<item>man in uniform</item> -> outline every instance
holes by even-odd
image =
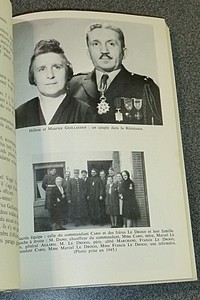
[[[42,183],[42,187],[45,191],[45,208],[49,210],[50,208],[50,196],[52,188],[56,186],[55,181],[56,177],[58,177],[57,172],[56,174],[56,170],[53,166],[52,168],[49,168],[48,172],[44,177]]]
[[[42,183],[42,187],[45,191],[45,209],[47,210],[48,214],[47,223],[49,224],[47,225],[50,229],[52,227],[51,220],[52,222],[51,213],[51,199],[50,197],[52,189],[56,186],[56,184],[55,182],[57,177],[58,177],[56,169],[54,167],[50,167],[47,173],[44,177]]]
[[[162,125],[162,118],[159,88],[151,78],[132,73],[125,69],[122,62],[126,55],[124,35],[121,29],[108,24],[94,24],[89,27],[86,36],[86,40],[88,48],[88,53],[94,66],[94,70],[87,74],[79,74],[73,77],[70,84],[71,91],[74,97],[89,104],[93,110],[94,114],[98,113],[98,119],[94,122],[105,123],[147,124],[150,125]]]

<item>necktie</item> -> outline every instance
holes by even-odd
[[[106,91],[107,89],[107,81],[109,77],[107,74],[103,74],[100,81],[100,90],[102,93]]]

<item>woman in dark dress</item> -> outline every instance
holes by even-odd
[[[113,182],[113,177],[109,176],[108,176],[107,180],[106,191],[106,197],[105,201],[106,207],[106,214],[110,216],[111,226],[111,228],[116,228],[117,226],[117,217],[119,214],[119,196],[117,186],[117,184]]]
[[[123,201],[122,213],[124,221],[124,227],[133,227],[134,224],[137,225],[137,220],[139,219],[140,215],[139,209],[136,198],[135,193],[135,189],[133,181],[130,179],[130,175],[128,171],[124,170],[122,173],[123,181],[120,188],[121,198]]]
[[[38,91],[38,96],[28,101],[20,106],[16,109],[16,129],[20,128],[33,126],[72,123],[91,123],[94,121],[95,117],[89,105],[81,101],[74,98],[71,94],[69,88],[69,82],[73,75],[73,71],[72,66],[65,55],[63,50],[57,40],[52,39],[48,40],[41,40],[36,44],[29,68],[29,83],[36,86]]]
[[[63,187],[63,180],[61,177],[57,177],[55,181],[56,186],[53,187],[51,191],[50,198],[51,202],[50,204],[51,218],[52,226],[52,230],[61,230],[66,228],[63,226],[65,222],[67,211],[67,199],[66,195],[65,190]]]
[[[117,218],[118,219],[117,222],[117,227],[123,227],[123,218],[122,214],[123,200],[122,201],[120,194],[121,196],[121,187],[123,180],[123,178],[121,172],[118,172],[116,175],[116,181],[118,193],[119,209],[119,214]]]

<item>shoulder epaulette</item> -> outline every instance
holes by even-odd
[[[133,72],[129,74],[131,74],[131,76],[135,76],[134,75],[138,77],[136,78],[140,78],[140,79],[145,81],[147,83],[151,81],[152,79],[149,77],[145,75],[143,75],[137,74]]]

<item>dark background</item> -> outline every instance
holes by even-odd
[[[200,224],[200,150],[200,106],[199,102],[200,92],[200,6],[200,0],[112,0],[24,0],[11,0],[13,7],[13,15],[46,10],[87,10],[115,12],[142,15],[153,16],[165,18],[166,22],[170,29],[174,64],[178,99],[182,137],[188,188],[191,216],[195,249],[197,268],[199,274],[200,262],[200,240],[199,236]],[[4,293],[0,293],[0,299],[18,300],[29,299],[59,300],[68,299],[113,299],[117,300],[126,299],[136,299],[149,300],[168,299],[193,300],[200,299],[200,286],[199,281],[187,283],[178,283],[121,287],[103,287],[63,289],[55,289]]]

